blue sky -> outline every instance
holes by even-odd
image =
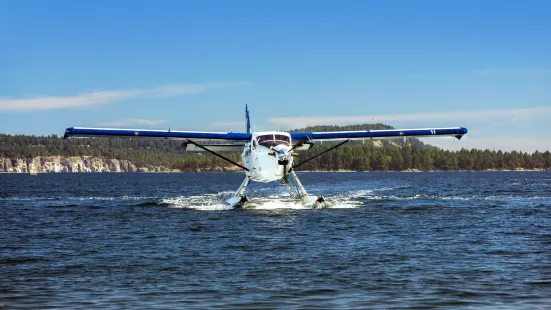
[[[254,130],[295,128],[315,124],[350,124],[378,121],[402,128],[464,126],[471,132],[461,141],[434,139],[425,142],[452,149],[468,147],[527,151],[551,149],[551,1],[196,1],[51,1],[1,0],[0,5],[0,132],[14,134],[63,134],[65,127],[86,126],[229,131],[244,131],[244,105],[249,104]]]

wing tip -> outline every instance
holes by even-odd
[[[459,132],[455,136],[458,140],[462,140],[461,139],[464,135],[468,133],[468,129],[464,127],[459,127]]]
[[[64,133],[63,139],[67,139],[71,137],[74,131],[74,127],[69,127],[68,129],[67,127]]]

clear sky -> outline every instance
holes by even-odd
[[[472,147],[533,152],[551,150],[551,1],[439,1],[148,1],[0,0],[0,132],[13,134],[62,135],[66,127],[87,126],[227,131],[244,131],[244,105],[249,104],[253,129],[262,130],[295,128],[316,124],[352,124],[377,121],[401,128],[463,126],[470,132],[462,141],[434,139],[425,142],[448,148]]]

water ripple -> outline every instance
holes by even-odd
[[[234,211],[223,203],[242,181],[242,175],[233,173],[199,174],[103,174],[1,175],[0,180],[0,295],[0,308],[67,308],[72,309],[133,308],[234,308],[238,309],[279,308],[460,308],[522,309],[546,308],[551,302],[551,196],[548,189],[551,173],[298,173],[311,195],[323,195],[332,203],[329,208],[312,210],[288,201],[289,195],[277,184],[252,184],[248,196],[258,199],[269,197],[269,201],[248,210]]]

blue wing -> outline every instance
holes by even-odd
[[[76,127],[70,127],[65,130],[64,138],[75,137],[127,137],[138,138],[161,139],[173,139],[177,140],[182,139],[206,139],[235,140],[239,141],[250,140],[251,136],[251,133],[215,132],[185,131],[157,130],[131,129],[92,128]]]
[[[423,137],[446,136],[452,136],[459,139],[469,131],[463,127],[452,127],[450,128],[435,128],[413,129],[372,130],[360,131],[317,132],[299,132],[291,133],[291,138],[296,141],[301,140],[308,141],[312,140],[325,141],[351,140],[372,139],[380,139],[406,137]]]

